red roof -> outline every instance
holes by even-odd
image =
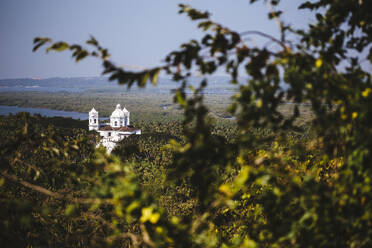
[[[129,132],[133,132],[139,130],[139,129],[127,127],[128,126],[123,126],[119,128],[115,128],[109,125],[105,126],[104,126],[100,128],[99,127],[99,131],[118,131]]]

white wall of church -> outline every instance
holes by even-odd
[[[121,127],[123,122],[123,118],[113,117],[111,117],[110,120],[110,125],[113,127]]]
[[[141,130],[136,130],[131,132],[127,131],[111,130],[99,130],[100,128],[108,125],[112,127],[108,129],[124,127],[130,125],[130,112],[124,108],[122,110],[119,103],[116,108],[112,114],[111,114],[109,123],[103,124],[99,124],[98,112],[93,108],[89,113],[89,130],[97,130],[102,138],[96,147],[102,146],[106,147],[108,154],[116,147],[116,143],[133,134],[141,135]]]
[[[99,127],[98,112],[89,112],[89,130],[98,130]]]

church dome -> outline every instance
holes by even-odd
[[[112,112],[111,117],[116,118],[122,118],[124,117],[124,113],[122,109],[121,111],[121,107],[119,103],[116,107],[116,109]]]

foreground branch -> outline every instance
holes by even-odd
[[[62,200],[64,200],[75,203],[86,204],[97,204],[101,203],[112,204],[112,200],[106,199],[100,199],[84,198],[80,198],[72,197],[67,195],[59,194],[61,193],[51,191],[43,187],[36,185],[30,183],[21,179],[14,175],[11,175],[6,172],[1,172],[1,175],[5,178],[11,181],[19,184],[27,188],[45,195],[51,197]]]
[[[284,44],[285,43],[281,41],[270,35],[260,31],[256,31],[254,30],[252,31],[247,31],[240,33],[241,36],[255,34],[253,35],[258,35],[266,38],[271,40],[276,43],[280,45],[283,49],[288,50],[290,49]]]

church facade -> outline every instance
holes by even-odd
[[[98,112],[93,107],[89,114],[89,130],[93,130],[97,131],[100,135],[102,137],[100,141],[97,145],[97,147],[101,146],[101,145],[105,147],[109,153],[114,149],[117,143],[130,135],[141,135],[141,130],[133,127],[130,123],[130,112],[124,107],[122,110],[120,104],[118,104],[115,109],[112,113],[109,119],[109,122],[105,123],[99,123],[99,117]]]

